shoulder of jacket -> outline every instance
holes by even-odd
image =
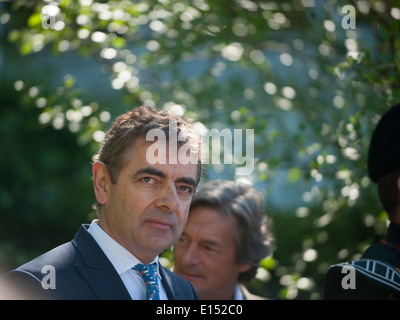
[[[362,256],[362,259],[370,259],[379,260],[387,263],[391,263],[396,258],[400,257],[400,252],[394,248],[391,248],[389,245],[381,243],[376,243],[367,248],[367,249]]]

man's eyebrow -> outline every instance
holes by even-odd
[[[175,180],[177,181],[174,182],[178,182],[187,184],[194,188],[196,187],[196,183],[194,179],[190,177],[181,177]]]
[[[209,239],[205,238],[207,239],[202,239],[201,242],[203,244],[218,248],[220,246],[220,242],[216,241],[218,240]],[[181,235],[182,238],[182,236],[190,238],[190,236],[191,235],[187,234],[184,230]]]
[[[204,244],[214,247],[219,247],[219,242],[214,240],[208,239],[206,239],[202,241]]]
[[[132,176],[133,179],[138,177],[140,175],[145,174],[149,174],[157,176],[164,178],[166,178],[166,177],[165,173],[160,170],[157,169],[152,167],[144,167],[146,168],[142,168],[135,172]]]
[[[131,176],[133,180],[139,176],[139,175],[148,174],[154,175],[163,178],[167,178],[166,174],[162,171],[153,167],[146,167],[140,169]],[[187,184],[195,188],[196,187],[196,183],[194,179],[190,177],[180,177],[174,182],[178,182]]]

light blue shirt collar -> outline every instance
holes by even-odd
[[[241,289],[240,290],[240,286],[238,283],[235,288],[234,300],[244,300],[244,296]]]

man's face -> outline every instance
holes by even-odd
[[[192,283],[199,294],[200,299],[222,300],[223,299],[233,299],[234,292],[239,273],[247,270],[250,265],[241,265],[236,262],[236,247],[234,239],[234,231],[237,227],[234,219],[220,213],[210,208],[202,206],[197,206],[191,210],[188,220],[182,235],[174,247],[174,261],[175,263],[174,272]]]
[[[93,169],[95,183],[96,197],[102,207],[99,224],[109,235],[144,263],[148,263],[165,249],[173,244],[180,236],[187,220],[188,212],[195,188],[197,172],[197,164],[169,164],[149,164],[146,158],[146,151],[152,142],[147,142],[144,138],[140,138],[134,143],[132,156],[120,172],[116,184],[112,184],[107,171],[102,163],[95,164]],[[102,186],[97,191],[96,184]]]

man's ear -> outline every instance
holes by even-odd
[[[245,272],[249,270],[253,264],[249,263],[244,263],[240,265],[239,268],[239,272],[241,273]]]
[[[94,184],[94,190],[97,202],[101,205],[105,204],[107,201],[108,183],[110,180],[106,166],[103,162],[99,161],[95,161],[93,164],[92,168],[92,172]]]

